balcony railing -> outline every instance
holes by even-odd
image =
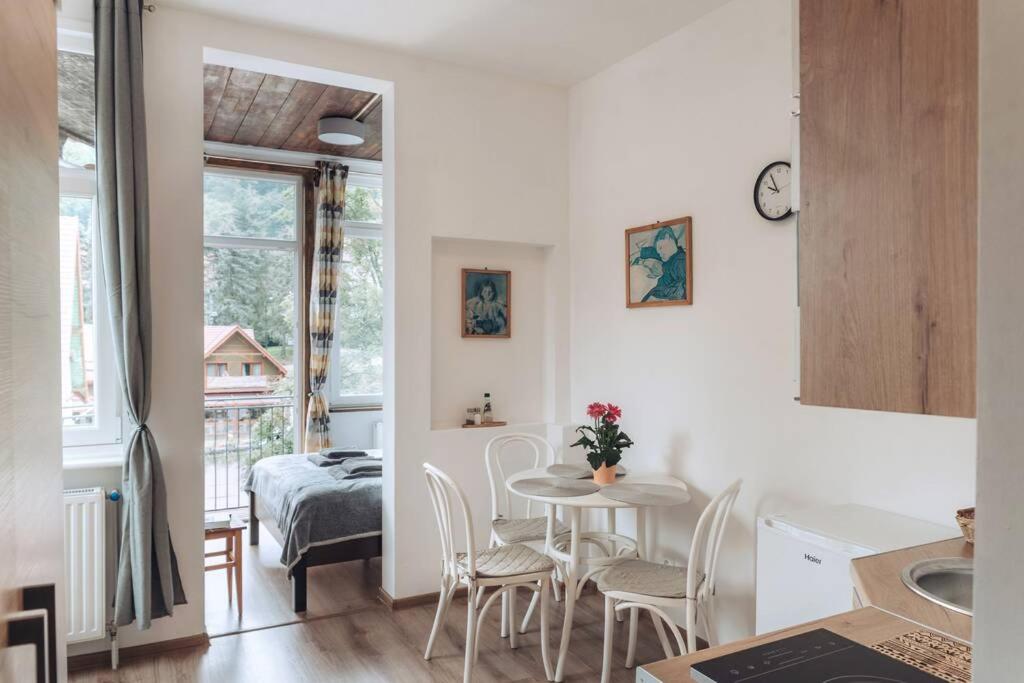
[[[87,403],[74,403],[62,404],[62,427],[71,427],[92,426],[95,420],[96,408],[94,403],[91,402]]]
[[[294,398],[290,396],[256,396],[258,397],[207,398],[205,402],[205,510],[209,512],[243,507],[248,504],[248,497],[242,489],[252,464],[265,457],[294,452]]]

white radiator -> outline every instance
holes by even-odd
[[[105,518],[106,496],[102,487],[70,489],[64,491],[65,571],[68,633],[66,642],[71,643],[99,639],[106,636],[106,596],[105,547],[106,527]]]
[[[377,421],[372,424],[372,447],[375,449],[382,449],[383,445],[383,421]]]

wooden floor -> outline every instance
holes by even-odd
[[[268,532],[261,533],[259,546],[248,545],[249,531],[243,532],[243,556],[244,610],[240,619],[234,603],[228,604],[226,570],[205,572],[205,604],[207,632],[212,636],[301,622],[305,620],[349,612],[376,602],[377,588],[380,584],[380,558],[366,563],[362,561],[308,568],[307,612],[297,615],[291,608],[290,584],[285,567],[280,563],[281,547]],[[222,550],[224,541],[207,542],[207,551]]]
[[[462,680],[466,606],[464,598],[456,598],[430,663],[421,658],[436,607],[432,604],[392,611],[375,600],[380,571],[379,559],[366,563],[359,561],[309,571],[310,611],[297,623],[211,638],[210,648],[169,652],[154,658],[125,660],[117,673],[107,669],[79,671],[69,675],[71,683],[129,682],[146,683],[160,681],[225,683],[263,681],[374,681],[445,682]],[[498,634],[499,609],[491,609],[481,635],[480,656],[473,680],[481,682],[545,681],[539,646],[539,621],[536,616],[514,652]],[[590,591],[578,603],[570,653],[566,665],[566,681],[599,681],[603,632],[603,597]],[[256,628],[255,623],[284,616],[291,623],[297,616],[286,612],[288,583],[260,581],[272,575],[278,546],[270,541],[257,554],[259,564],[246,555],[245,592],[245,628]],[[221,572],[210,572],[207,578],[208,625],[211,633],[232,623],[238,628],[237,618],[223,617],[218,623],[214,600],[226,600],[226,580]],[[640,664],[663,658],[649,619],[642,619],[637,654]],[[626,624],[617,624],[613,682],[634,682],[636,671],[624,669]],[[552,600],[551,656],[555,655],[560,635],[562,605]],[[528,602],[521,594],[518,613],[524,615]]]

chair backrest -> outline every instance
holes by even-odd
[[[471,514],[462,490],[448,475],[438,468],[428,463],[424,463],[423,467],[440,535],[442,550],[442,556],[446,572],[453,576],[457,575],[457,562],[452,515],[453,501],[461,510],[466,536],[466,546],[468,569],[471,576],[475,576],[476,548]]]
[[[693,537],[687,568],[687,581],[686,596],[695,596],[702,575],[704,580],[703,590],[708,597],[714,593],[716,568],[722,540],[729,515],[741,488],[742,480],[737,480],[712,499],[700,516]]]
[[[502,457],[508,447],[517,444],[522,444],[533,450],[533,468],[540,468],[543,454],[545,467],[555,463],[555,448],[545,439],[537,435],[526,433],[509,433],[492,438],[485,447],[485,459],[491,495],[491,520],[503,517],[511,517],[511,498],[505,482],[508,475],[502,465]],[[530,517],[531,503],[527,498],[526,505],[526,516]]]

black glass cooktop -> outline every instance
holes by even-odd
[[[691,677],[698,683],[943,683],[939,678],[824,629],[809,632],[695,664],[691,668]]]

